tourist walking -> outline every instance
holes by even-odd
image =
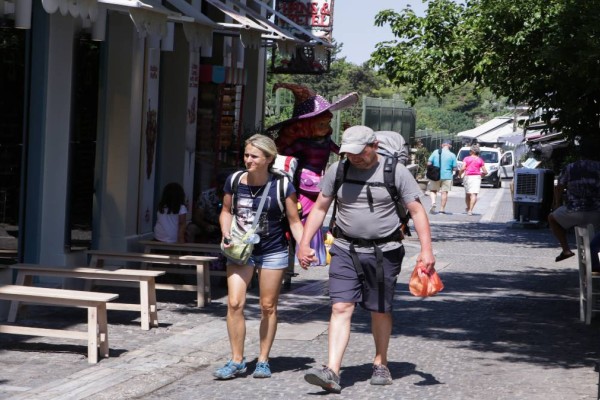
[[[219,220],[224,248],[232,246],[232,218],[236,229],[247,234],[255,224],[257,235],[252,253],[246,262],[239,264],[229,260],[227,267],[227,284],[228,288],[227,313],[227,327],[232,355],[226,365],[216,370],[212,375],[218,379],[232,379],[246,372],[246,361],[244,355],[244,346],[246,334],[246,326],[244,314],[247,289],[257,269],[258,273],[259,297],[261,312],[261,319],[259,331],[260,341],[260,350],[253,378],[270,378],[269,354],[277,331],[277,307],[281,286],[288,263],[288,242],[286,238],[286,220],[295,239],[299,241],[303,230],[297,208],[297,199],[294,187],[286,178],[273,175],[270,170],[277,154],[276,146],[272,139],[264,135],[257,134],[252,136],[245,142],[244,159],[246,170],[242,173],[233,174],[227,178],[224,188],[223,205]],[[282,179],[285,185],[284,211],[280,206],[278,185]],[[233,183],[234,176],[240,176],[237,189]],[[257,212],[265,195],[262,212]]]
[[[452,191],[453,174],[457,167],[457,159],[455,154],[451,152],[452,144],[451,140],[444,140],[441,146],[441,148],[431,153],[427,164],[440,168],[440,180],[436,181],[430,180],[428,183],[429,194],[431,201],[430,213],[435,213],[437,205],[436,202],[437,192],[441,192],[441,201],[439,213],[445,213],[445,209],[448,197],[448,192]]]
[[[340,373],[343,355],[349,342],[351,319],[356,303],[371,313],[371,323],[375,349],[371,385],[387,385],[393,383],[388,367],[387,352],[392,329],[392,311],[395,286],[405,252],[401,242],[400,222],[392,199],[384,184],[384,157],[377,153],[378,143],[373,130],[365,126],[353,126],[344,131],[340,152],[348,157],[343,163],[344,177],[339,189],[335,189],[339,169],[337,162],[328,168],[321,182],[321,192],[305,224],[303,236],[299,244],[298,257],[303,267],[315,261],[314,250],[310,248],[310,240],[315,232],[320,229],[332,202],[337,198],[337,208],[334,233],[335,241],[331,248],[331,261],[329,275],[329,291],[332,307],[329,329],[328,360],[326,365],[321,368],[312,368],[304,376],[307,382],[321,387],[327,391],[337,393],[341,392]],[[400,163],[396,167],[395,182],[401,201],[412,217],[421,246],[421,250],[416,261],[424,264],[429,272],[434,269],[435,259],[432,251],[430,229],[427,213],[420,201],[421,191],[412,174]]]
[[[484,160],[479,156],[480,152],[479,144],[473,144],[471,147],[469,156],[465,157],[462,167],[459,173],[462,177],[463,181],[463,186],[465,190],[465,202],[466,208],[465,210],[468,215],[473,215],[473,210],[476,205],[481,186],[482,176],[486,176],[487,171]]]

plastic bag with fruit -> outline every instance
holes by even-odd
[[[436,271],[433,268],[428,272],[424,265],[418,262],[415,266],[409,281],[409,288],[412,295],[419,297],[425,297],[432,296],[444,289],[444,285]]]

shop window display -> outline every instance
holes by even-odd
[[[221,237],[218,222],[222,198],[222,190],[224,182],[224,178],[239,167],[242,160],[241,147],[243,146],[240,129],[241,123],[240,119],[243,90],[243,85],[238,85],[207,83],[199,84],[197,120],[196,153],[192,219],[187,231],[187,241],[207,243],[219,243]],[[212,270],[222,270],[225,266],[224,260],[219,260],[211,265]]]

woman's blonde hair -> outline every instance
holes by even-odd
[[[260,134],[254,134],[245,141],[245,146],[250,145],[260,150],[264,153],[266,157],[273,157],[273,159],[269,166],[271,167],[277,155],[277,148],[275,142],[268,136]]]

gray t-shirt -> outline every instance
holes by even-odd
[[[367,186],[349,182],[343,182],[338,192],[338,208],[336,216],[336,224],[347,236],[364,239],[374,239],[383,238],[392,234],[398,230],[400,222],[395,207],[388,191],[384,186],[370,186],[373,199],[373,206],[369,205],[367,197]],[[398,164],[396,168],[395,183],[403,203],[406,204],[420,199],[422,192],[417,182],[405,166]],[[384,182],[383,168],[385,159],[379,155],[379,162],[372,168],[368,170],[361,170],[350,165],[345,180],[352,180],[370,182]],[[320,188],[323,195],[332,197],[338,161],[328,168],[320,183]],[[401,242],[389,242],[379,247],[384,251],[392,250],[400,246]],[[349,249],[349,242],[341,238],[336,238],[335,244],[345,249]],[[354,246],[357,252],[372,252],[374,248]]]

